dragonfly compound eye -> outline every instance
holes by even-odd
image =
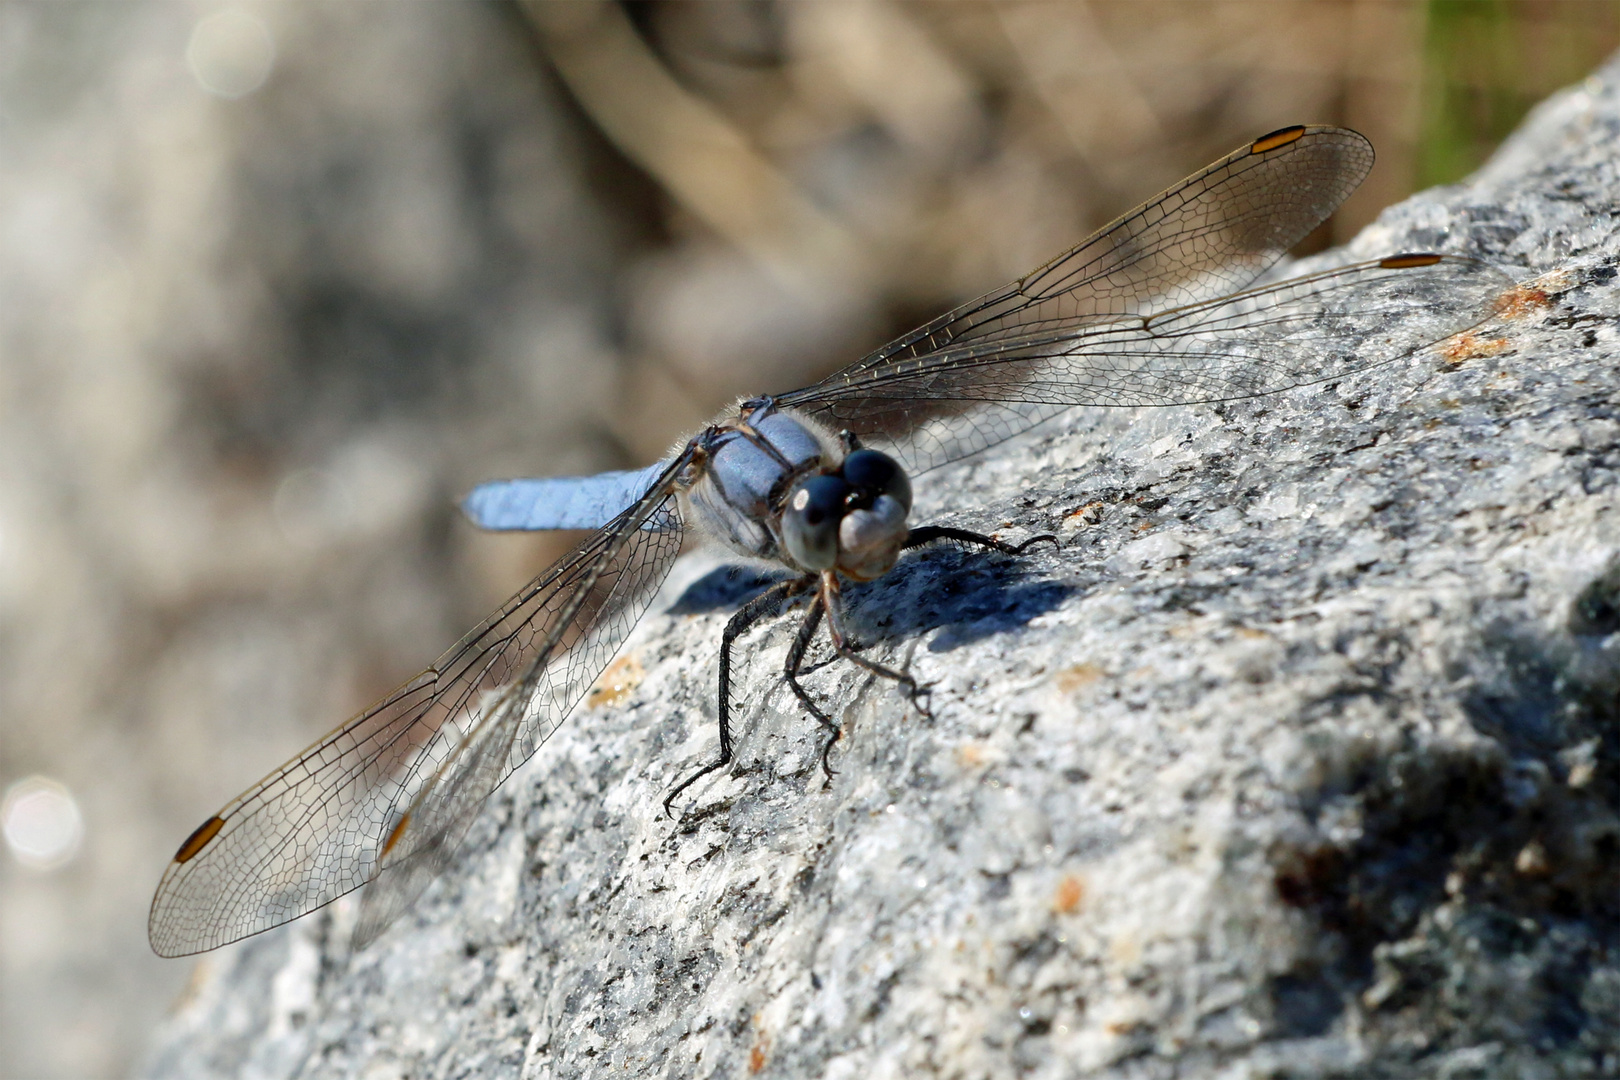
[[[781,520],[781,532],[784,546],[795,563],[807,570],[817,571],[831,569],[838,560],[839,526],[851,488],[843,478],[830,475],[816,475],[803,481],[791,492]]]
[[[908,536],[906,508],[894,495],[884,494],[874,499],[867,507],[849,509],[839,524],[839,542],[838,569],[854,580],[865,581],[877,578],[893,567]]]
[[[865,505],[881,495],[888,495],[901,505],[905,514],[912,508],[912,494],[909,481],[904,471],[894,459],[876,450],[861,449],[852,452],[844,460],[840,473],[855,492],[859,503]]]

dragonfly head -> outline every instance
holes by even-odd
[[[789,491],[780,525],[784,548],[795,563],[810,571],[836,569],[856,580],[872,580],[891,569],[908,534],[906,519],[913,501],[909,480],[895,460],[875,450],[859,449],[847,454],[837,472],[816,474],[800,481]]]

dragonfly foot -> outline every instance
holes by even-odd
[[[1049,540],[1055,548],[1060,546],[1057,536],[1053,534],[1042,534],[1015,545],[985,534],[943,526],[924,526],[910,531],[903,547],[908,550],[939,541],[950,541],[978,546],[1009,555],[1020,555],[1035,544]]]
[[[838,742],[841,736],[841,730],[834,726],[823,744],[820,755],[820,764],[825,776],[824,790],[830,787],[832,780],[837,774],[830,764],[830,755],[834,745]]]
[[[1041,534],[1013,547],[1008,554],[1020,555],[1039,542],[1050,542],[1055,550],[1061,550],[1061,544],[1058,537],[1054,534]]]
[[[909,679],[910,685],[906,690],[908,699],[917,710],[923,719],[931,721],[935,718],[927,700],[932,694],[932,686],[928,684],[919,684]]]
[[[678,816],[673,812],[672,803],[683,792],[704,777],[722,769],[729,763],[729,755],[724,755],[722,758],[699,769],[676,785],[665,797],[662,804],[665,814],[672,820],[678,820]]]

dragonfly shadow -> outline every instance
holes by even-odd
[[[884,579],[851,588],[845,593],[849,627],[858,644],[914,639],[934,632],[926,647],[930,652],[945,653],[980,640],[1020,628],[1037,617],[1061,606],[1076,591],[1074,585],[1042,578],[1036,569],[1016,558],[972,551],[939,551],[912,555]]]
[[[949,550],[908,555],[893,572],[875,582],[847,585],[844,594],[847,625],[859,646],[915,638],[937,630],[927,647],[932,652],[945,652],[990,636],[1012,630],[1061,605],[1075,591],[1072,585],[1030,578],[1035,571],[1006,556]],[[698,614],[734,610],[791,574],[743,565],[722,565],[693,581],[667,610],[668,614]],[[792,610],[803,611],[802,600]]]
[[[736,609],[769,587],[792,576],[789,572],[769,570],[754,566],[727,564],[718,567],[693,581],[666,611],[673,615],[689,615]]]
[[[1074,587],[1052,582],[1023,582],[994,590],[991,595],[999,604],[993,609],[982,611],[977,603],[958,605],[961,614],[952,616],[927,644],[928,651],[935,653],[944,653],[981,639],[1022,627],[1040,615],[1056,609],[1074,592]]]

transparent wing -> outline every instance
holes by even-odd
[[[1297,126],[1276,131],[1236,150],[1123,215],[1059,257],[1010,284],[962,306],[909,333],[839,373],[847,376],[964,343],[1021,335],[1043,327],[1071,327],[1197,303],[1243,290],[1332,213],[1369,173],[1375,159],[1371,144],[1356,131],[1328,126]]]
[[[847,402],[866,393],[872,381],[914,362],[974,344],[990,346],[1070,335],[1083,328],[1211,300],[1245,289],[1341,204],[1368,173],[1375,159],[1369,142],[1357,132],[1326,126],[1297,126],[1276,131],[1240,148],[1131,211],[1048,264],[909,333],[817,385],[776,399],[782,403],[810,406],[835,424],[858,411],[829,407],[834,398]],[[860,411],[857,433],[875,443],[888,436],[891,447],[903,445],[906,435],[931,416],[951,414],[935,396],[904,410],[881,408]],[[993,419],[964,446],[956,449],[937,448],[905,462],[916,471],[974,451],[1010,434],[1001,418]],[[1016,430],[1036,421],[1017,420]]]
[[[1073,406],[1159,406],[1204,403],[1256,396],[1327,380],[1388,362],[1477,324],[1492,315],[1498,298],[1513,282],[1487,263],[1465,257],[1420,253],[1356,264],[1149,315],[1076,325],[1048,319],[1022,334],[960,340],[934,352],[837,375],[815,386],[777,398],[888,450],[916,473],[975,452]]]
[[[667,460],[641,470],[606,472],[588,477],[567,477],[495,481],[479,485],[463,502],[463,511],[480,528],[494,530],[600,529],[641,498],[670,464]]]
[[[420,675],[304,751],[205,822],[180,848],[158,885],[149,916],[149,939],[158,955],[175,956],[204,951],[284,923],[329,902],[380,875],[378,901],[363,906],[360,933],[373,935],[442,868],[487,795],[549,736],[599,674],[647,606],[680,550],[681,536],[671,485],[684,456],[671,464],[643,498],[541,575]]]

